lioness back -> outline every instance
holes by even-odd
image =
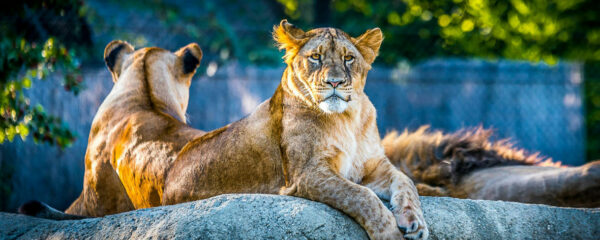
[[[225,127],[211,132],[188,143],[182,150],[170,171],[165,188],[164,204],[172,204],[206,198],[225,193],[264,193],[277,194],[280,188],[285,184],[282,172],[281,157],[279,145],[277,138],[276,119],[272,118],[269,109],[272,98],[259,105],[255,111],[246,117]]]
[[[107,45],[104,54],[106,64],[112,75],[114,86],[99,108],[92,122],[85,159],[85,171],[83,189],[80,195],[63,214],[41,202],[33,201],[22,206],[20,212],[30,215],[58,220],[102,216],[146,207],[159,206],[162,198],[166,173],[174,161],[177,154],[186,143],[205,133],[185,125],[185,114],[188,102],[191,79],[202,57],[201,49],[194,43],[184,47],[174,53],[158,48],[143,48],[136,51],[130,44],[120,41],[113,41]]]
[[[185,111],[187,107],[189,84],[201,57],[201,52],[197,45],[191,44],[174,53],[158,48],[145,48],[134,51],[132,46],[125,42],[113,41],[106,47],[105,60],[116,84],[101,105],[92,123],[85,160],[84,188],[80,196],[66,212],[72,214],[90,216],[98,216],[160,205],[163,192],[166,172],[180,150],[187,142],[205,133],[188,127],[185,123]]]

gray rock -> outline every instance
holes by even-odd
[[[346,215],[323,204],[299,198],[271,195],[222,195],[210,199],[170,206],[145,209],[99,218],[70,221],[55,221],[35,218],[7,213],[0,213],[0,239],[367,239],[364,230]],[[447,198],[422,197],[422,202],[431,233],[431,239],[595,239],[600,236],[600,209],[577,209],[494,201],[466,200]]]

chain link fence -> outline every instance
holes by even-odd
[[[73,29],[66,20],[74,17],[68,14],[39,12],[30,12],[38,20],[26,24],[32,31],[78,42],[86,42],[86,51],[80,51],[81,71],[85,87],[77,97],[66,91],[60,75],[52,75],[48,80],[35,82],[34,87],[26,92],[33,104],[41,102],[49,113],[61,118],[76,135],[76,141],[69,147],[63,150],[47,145],[36,145],[30,138],[25,142],[18,138],[13,142],[0,145],[0,211],[13,211],[25,200],[38,199],[63,210],[81,193],[85,150],[92,119],[99,105],[112,87],[110,74],[103,64],[102,55],[105,44],[115,39],[127,40],[137,47],[155,46],[175,50],[191,42],[198,42],[205,54],[200,68],[192,83],[188,113],[191,125],[202,130],[212,130],[239,119],[251,112],[257,105],[272,95],[283,72],[282,53],[277,50],[271,38],[270,30],[284,17],[303,26],[331,25],[341,27],[355,37],[367,28],[351,19],[339,20],[344,14],[336,13],[327,18],[318,14],[319,8],[334,11],[335,0],[328,5],[316,4],[312,1],[298,1],[297,9],[311,8],[311,16],[294,16],[284,1],[202,1],[193,3],[181,0],[159,1],[110,1],[89,0],[78,12],[78,16],[84,16],[87,28]],[[495,129],[495,139],[510,138],[518,146],[570,165],[580,165],[586,161],[586,145],[595,140],[586,140],[596,133],[600,120],[600,97],[588,94],[591,89],[599,89],[598,65],[568,61],[559,61],[555,64],[502,60],[482,60],[463,54],[446,53],[437,57],[435,48],[445,44],[436,40],[419,41],[422,37],[433,34],[420,25],[411,25],[401,29],[402,42],[389,38],[384,41],[392,41],[369,75],[365,91],[377,109],[379,129],[382,135],[391,130],[415,129],[424,124],[448,132],[479,126]],[[394,47],[405,56],[395,58]],[[44,31],[36,30],[40,25]]]

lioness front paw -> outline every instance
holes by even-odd
[[[396,206],[392,205],[392,212],[396,220],[398,226],[403,234],[404,238],[409,239],[428,239],[429,233],[420,205],[418,198],[411,198],[407,196],[399,196],[400,200]]]

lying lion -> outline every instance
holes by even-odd
[[[185,122],[190,80],[203,55],[197,45],[191,44],[173,53],[157,48],[145,48],[135,51],[131,45],[118,41],[110,43],[105,50],[106,63],[113,76],[115,84],[94,118],[88,144],[83,191],[78,199],[63,214],[38,202],[24,205],[21,211],[32,215],[60,219],[69,219],[81,216],[99,216],[137,209],[203,199],[226,193],[264,193],[290,195],[322,202],[342,211],[362,225],[371,239],[426,239],[429,233],[422,213],[416,188],[408,177],[394,167],[385,155],[376,124],[375,109],[363,91],[367,74],[378,53],[383,37],[379,28],[369,30],[357,38],[351,37],[339,29],[321,28],[305,32],[283,20],[274,30],[273,34],[281,49],[285,49],[286,68],[279,86],[272,97],[261,104],[247,117],[222,128],[206,133],[188,127]],[[386,208],[380,198],[390,201],[391,209]]]
[[[488,140],[492,132],[484,129],[464,130],[449,134],[444,134],[439,131],[428,131],[428,127],[422,127],[414,132],[405,131],[401,134],[393,132],[385,136],[382,141],[388,157],[394,165],[408,175],[415,182],[420,195],[429,196],[448,196],[460,198],[513,201],[527,203],[534,203],[568,207],[600,207],[600,161],[592,162],[579,167],[566,167],[517,148],[505,139],[494,143]]]

